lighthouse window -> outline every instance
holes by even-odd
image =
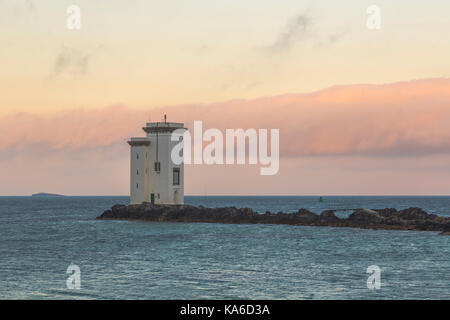
[[[173,185],[180,185],[180,169],[178,168],[174,168],[173,171]]]
[[[137,154],[137,159],[139,159],[139,154]]]
[[[139,175],[139,171],[137,169],[137,175]]]
[[[136,188],[138,189],[138,184],[136,184]]]

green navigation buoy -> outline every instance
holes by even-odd
[[[323,202],[323,198],[321,196],[319,199],[320,204],[321,203]]]

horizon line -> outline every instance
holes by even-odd
[[[210,194],[206,195],[198,194],[189,194],[184,197],[381,197],[446,197],[450,197],[450,194],[305,194],[301,195],[285,194],[263,194],[259,195],[255,194]],[[21,195],[0,195],[0,197],[67,197],[131,197],[128,195],[70,195],[58,194],[54,193],[49,195],[35,196],[31,194]]]

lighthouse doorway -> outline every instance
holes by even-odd
[[[174,193],[174,204],[179,204],[180,202],[180,192],[177,190],[175,190]]]

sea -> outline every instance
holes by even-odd
[[[116,204],[129,204],[129,197],[104,197],[0,197],[0,299],[450,299],[450,237],[440,235],[436,232],[369,230],[345,228],[270,225],[140,222],[95,220],[103,211]],[[322,200],[316,196],[186,196],[185,204],[219,207],[226,206],[249,207],[259,212],[294,212],[303,207],[317,213],[329,209],[337,209],[337,216],[345,217],[356,208],[397,208],[420,207],[428,212],[450,217],[450,197],[444,196],[324,196]]]

